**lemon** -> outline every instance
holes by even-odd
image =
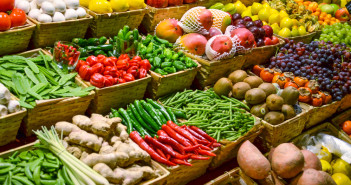
[[[257,15],[259,11],[263,8],[263,5],[260,3],[254,2],[252,5],[251,11],[252,15]]]
[[[256,15],[252,16],[251,17],[252,21],[259,20],[258,16]]]
[[[252,6],[248,6],[246,10],[249,10],[251,13],[251,10]]]
[[[351,180],[345,175],[341,173],[336,173],[332,175],[333,180],[334,180],[337,185],[349,185],[351,184]]]
[[[102,14],[105,13],[111,13],[113,12],[111,6],[110,2],[109,2],[106,0],[91,0],[89,3],[89,8],[90,10],[95,12],[98,13]]]
[[[283,19],[285,17],[289,17],[289,16],[286,11],[282,10],[279,12],[279,14],[281,19]]]
[[[293,24],[292,18],[291,20],[289,17],[285,17],[281,19],[280,23],[280,27],[283,28],[289,28],[289,30],[292,26]]]
[[[145,5],[144,0],[128,0],[128,3],[131,11],[132,10],[142,9],[146,7],[146,3]]]
[[[279,25],[280,21],[280,17],[279,13],[275,13],[277,14],[271,14],[269,17],[269,21],[267,21],[271,24],[278,23]]]
[[[299,30],[299,34],[302,35],[306,35],[307,33],[307,32],[304,26],[300,26],[298,30]],[[331,161],[332,156],[331,156],[330,152],[326,149],[327,150],[329,154],[328,159],[329,157],[329,161]]]
[[[268,8],[264,8],[260,10],[258,14],[258,16],[260,20],[268,22],[270,14],[270,10]]]
[[[290,29],[285,27],[286,28],[282,28],[278,33],[278,35],[279,35],[286,38],[291,36],[291,33]]]
[[[318,158],[322,160],[324,160],[330,163],[332,158],[332,155],[326,147],[322,146],[322,148],[318,154],[317,155]],[[306,33],[306,31],[304,27],[302,26],[300,26],[299,29],[299,34],[301,35],[305,35]]]
[[[297,28],[297,26],[293,26],[291,31],[291,35],[292,37],[299,36],[298,26]]]
[[[268,3],[264,3],[263,6],[263,8],[267,8],[270,9],[271,8],[269,4]]]
[[[80,5],[86,7],[90,6],[89,5],[90,0],[80,0]]]
[[[247,9],[245,5],[240,1],[238,1],[234,3],[234,5],[237,11],[237,13],[241,14]]]
[[[272,24],[271,26],[273,30],[274,34],[278,34],[280,30],[280,28],[278,24],[276,23]]]
[[[249,16],[250,18],[252,16],[251,11],[247,9],[248,10],[246,10],[240,15],[243,17]]]
[[[299,26],[299,21],[296,19],[292,19],[293,23],[293,26]]]
[[[124,12],[129,10],[129,7],[128,0],[112,0],[110,1],[112,9],[116,12]]]
[[[331,163],[333,169],[333,173],[342,173],[348,176],[351,176],[351,165],[349,164],[345,161],[341,159],[335,159],[337,160],[333,160]]]
[[[328,162],[325,160],[320,159],[322,160],[320,160],[322,167],[322,171],[326,172],[331,175],[333,174],[333,169],[329,162]]]
[[[270,14],[279,14],[279,11],[275,9],[271,8],[270,10]]]

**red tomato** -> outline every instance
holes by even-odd
[[[11,28],[11,19],[9,15],[3,12],[0,12],[0,31],[5,31]]]
[[[4,12],[9,11],[13,9],[15,4],[15,0],[0,0],[0,12]]]
[[[15,10],[14,8],[10,15],[11,21],[11,27],[21,26],[25,24],[26,22],[26,14],[23,10],[15,8]]]
[[[347,133],[349,136],[351,133],[351,121],[345,121],[342,125],[342,127],[343,131]]]

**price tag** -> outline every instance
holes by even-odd
[[[345,6],[349,13],[351,12],[351,1],[349,2],[348,2]]]

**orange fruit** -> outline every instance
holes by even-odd
[[[326,16],[328,14],[324,12],[321,13],[322,16]]]
[[[330,19],[332,16],[331,14],[327,14],[327,16],[326,17]]]
[[[328,23],[324,22],[323,21],[322,25],[328,25]]]
[[[322,23],[324,22],[319,20],[318,22],[320,25],[324,24]]]
[[[342,128],[344,132],[345,132],[349,135],[351,135],[351,121],[347,120],[349,121],[345,121],[342,125]]]
[[[332,25],[337,22],[333,21],[330,21],[330,25]]]
[[[316,15],[314,16],[319,16],[320,14],[319,10],[318,12],[317,10],[314,14]]]
[[[341,21],[338,19],[336,19],[335,22],[338,23]]]
[[[334,17],[333,17],[329,20],[334,21],[337,19]]]
[[[327,19],[323,21],[328,24],[331,22],[329,21],[331,20]]]

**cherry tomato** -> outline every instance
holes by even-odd
[[[15,0],[0,0],[0,12],[4,12],[9,11],[13,9],[15,5]]]
[[[11,21],[11,27],[21,26],[25,24],[27,19],[26,14],[23,10],[15,8],[16,9],[13,9],[10,15]]]
[[[11,28],[11,19],[9,15],[3,12],[0,12],[0,31],[5,31]],[[0,6],[1,8],[1,4]]]

